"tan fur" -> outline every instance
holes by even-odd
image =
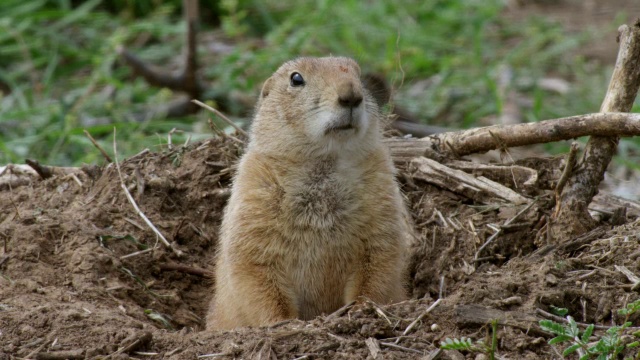
[[[388,151],[383,144],[379,124],[381,116],[375,102],[362,86],[357,62],[347,58],[332,57],[327,58],[301,58],[285,63],[265,83],[259,100],[248,147],[240,162],[222,224],[217,262],[215,295],[207,319],[207,329],[231,329],[236,327],[265,325],[290,318],[311,319],[319,315],[329,313],[354,300],[367,298],[381,304],[405,299],[404,274],[408,231],[404,217],[405,211]],[[306,82],[304,86],[293,87],[289,82],[293,72],[300,72]],[[356,129],[329,130],[348,123]],[[356,105],[359,96],[364,100]],[[345,106],[345,99],[353,102]]]

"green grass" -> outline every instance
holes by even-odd
[[[426,122],[453,127],[480,126],[479,120],[501,114],[508,100],[498,81],[507,68],[513,75],[507,89],[512,89],[531,103],[522,107],[524,119],[531,121],[597,111],[606,89],[610,70],[574,55],[578,46],[595,37],[595,31],[569,35],[557,24],[543,18],[531,18],[515,23],[502,18],[503,0],[453,0],[364,2],[353,0],[303,1],[299,2],[226,0],[218,3],[219,9],[203,6],[202,35],[214,31],[234,47],[230,53],[212,55],[201,35],[200,51],[203,76],[213,92],[255,98],[263,81],[284,61],[300,55],[318,56],[331,54],[351,56],[359,61],[364,71],[381,73],[399,89],[395,102],[417,114]],[[13,90],[0,98],[0,164],[33,158],[47,164],[68,165],[101,162],[101,157],[82,132],[86,128],[110,153],[114,126],[118,127],[118,150],[121,158],[146,148],[159,151],[166,145],[168,132],[175,127],[184,132],[173,136],[174,143],[183,142],[189,135],[195,140],[208,136],[205,113],[178,119],[165,119],[158,111],[178,96],[167,89],[156,89],[131,76],[131,71],[116,58],[115,47],[123,45],[142,58],[171,71],[181,68],[184,30],[179,1],[91,0],[72,7],[69,1],[5,0],[0,3],[0,81]],[[569,80],[572,86],[570,92],[562,96],[538,88],[536,80],[549,74]],[[239,101],[230,103],[231,116],[247,117],[253,109]],[[638,153],[638,142],[626,141],[622,147],[629,153]],[[563,149],[552,146],[548,149],[554,153]],[[622,162],[635,164],[623,155]]]

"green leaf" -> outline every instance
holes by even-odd
[[[465,337],[458,339],[454,339],[446,338],[445,341],[441,341],[441,349],[448,350],[464,350],[471,351],[475,349],[473,343],[472,339]],[[481,341],[477,343],[482,345]]]
[[[552,345],[563,342],[568,341],[573,339],[572,337],[565,335],[560,335],[556,337],[550,340],[549,339],[549,344]]]
[[[551,313],[555,314],[556,315],[564,317],[564,316],[568,314],[568,312],[569,312],[567,308],[556,307],[552,305],[550,307]]]
[[[580,348],[580,345],[578,344],[574,344],[563,351],[563,356],[565,356],[565,357],[570,354],[576,351]]]
[[[619,326],[612,326],[611,328],[607,329],[606,333],[609,335],[614,335],[618,333],[621,329],[621,327]]]
[[[593,324],[589,325],[583,334],[581,339],[583,343],[587,343],[588,342],[590,337],[592,334],[595,327],[595,326],[596,325]]]
[[[577,324],[573,317],[569,316],[566,317],[569,323],[568,331],[568,335],[570,335],[573,337],[577,337],[579,334],[579,332]]]
[[[543,330],[550,332],[557,335],[564,335],[567,333],[565,328],[563,325],[550,320],[541,320],[540,319],[539,324]]]

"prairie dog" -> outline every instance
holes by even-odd
[[[299,58],[283,64],[264,84],[258,102],[247,149],[240,161],[222,223],[217,257],[215,294],[207,318],[207,329],[230,329],[242,326],[261,326],[291,318],[309,319],[332,312],[351,301],[368,298],[378,303],[390,303],[405,299],[404,279],[409,230],[403,201],[394,176],[395,170],[382,137],[379,123],[382,117],[374,100],[361,83],[359,66],[353,59],[339,57]]]

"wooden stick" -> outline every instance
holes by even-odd
[[[561,197],[562,205],[555,220],[551,225],[551,233],[554,238],[561,241],[566,240],[591,230],[595,224],[588,211],[588,206],[597,193],[599,184],[604,178],[605,171],[617,149],[617,144],[622,133],[598,133],[590,138],[585,149],[581,163],[567,183]],[[616,65],[613,72],[607,93],[601,107],[601,113],[614,112],[627,112],[631,110],[640,86],[640,67],[638,63],[640,56],[640,20],[631,27],[624,25],[619,28],[619,41],[620,45]],[[599,125],[605,127],[616,122],[615,118],[607,117],[607,122]],[[640,126],[634,125],[637,130]]]
[[[436,307],[440,303],[442,299],[440,298],[439,298],[432,304],[409,325],[404,331],[402,335],[404,336],[408,334],[417,324],[419,322]]]
[[[214,273],[208,270],[175,263],[162,263],[158,265],[162,271],[176,271],[198,276],[208,278],[215,278]]]
[[[510,125],[499,125],[438,134],[425,138],[418,139],[412,138],[391,138],[385,140],[396,160],[408,160],[420,156],[426,156],[435,160],[440,159],[432,157],[448,153],[463,156],[476,153],[482,153],[501,148],[502,146],[511,147],[553,142],[571,139],[584,136],[619,136],[623,137],[640,136],[640,114],[619,112],[609,112],[579,115],[530,123]],[[496,136],[500,139],[501,143],[495,141]]]
[[[71,360],[78,359],[85,359],[84,349],[80,349],[78,350],[69,350],[63,351],[45,352],[37,353],[35,357],[36,360],[63,360],[67,359]]]

